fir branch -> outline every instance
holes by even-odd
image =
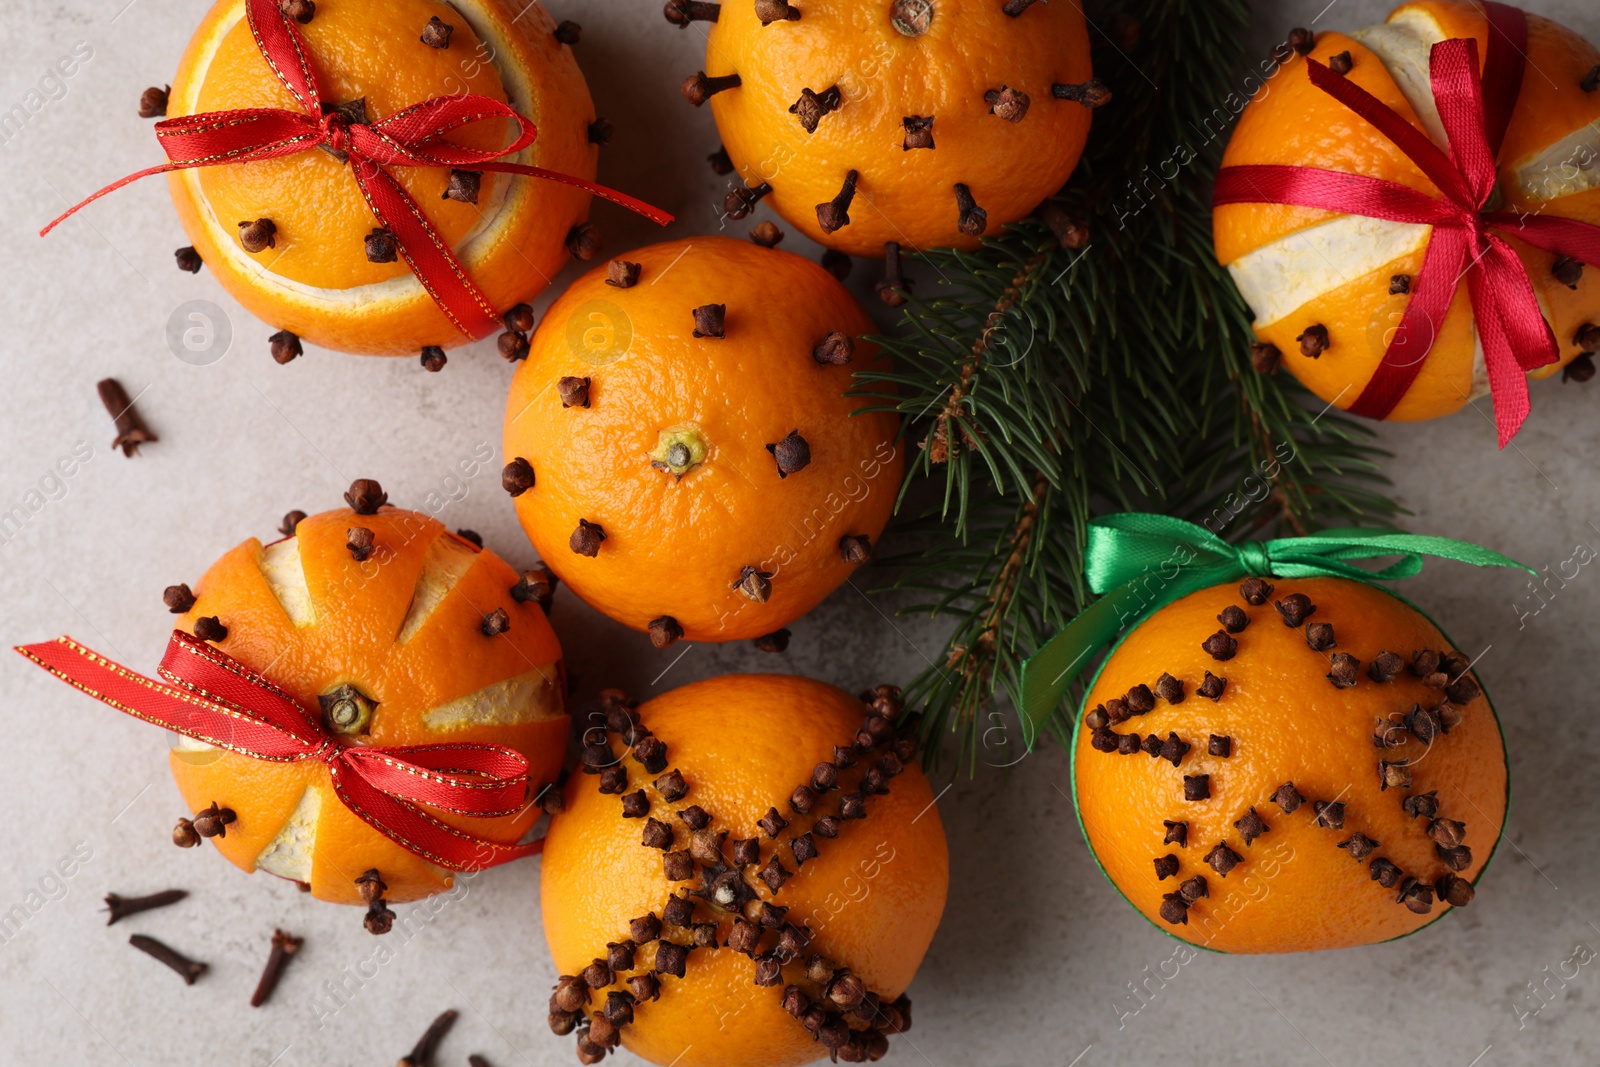
[[[1046,217],[1019,221],[975,251],[937,251],[915,257],[937,270],[943,292],[908,304],[896,335],[877,339],[893,358],[893,369],[859,375],[858,390],[874,408],[899,412],[919,450],[909,465],[898,530],[914,547],[889,560],[896,589],[917,595],[910,608],[954,621],[943,659],[907,685],[908,703],[922,707],[928,739],[955,731],[960,761],[975,769],[997,697],[1017,699],[1021,663],[1087,602],[1081,574],[1084,532],[1094,514],[1136,507],[1170,510],[1235,538],[1333,523],[1382,522],[1395,514],[1368,427],[1314,401],[1286,375],[1264,376],[1251,366],[1249,312],[1211,249],[1210,186],[1239,98],[1240,47],[1250,14],[1247,0],[1133,0],[1091,6],[1094,26],[1138,24],[1142,44],[1130,51],[1097,36],[1096,70],[1118,96],[1096,119],[1085,159]],[[1068,249],[1057,236],[1064,218],[1087,221],[1088,245]],[[1057,714],[1048,730],[1064,740],[1070,717]]]

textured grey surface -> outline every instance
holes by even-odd
[[[411,360],[371,361],[316,352],[286,368],[266,358],[267,327],[240,312],[209,276],[176,273],[170,251],[184,241],[160,181],[125,190],[42,242],[32,231],[70,198],[155,158],[152,134],[132,113],[139,89],[169,77],[201,8],[152,0],[69,0],[0,18],[0,110],[20,101],[79,40],[94,53],[0,150],[0,291],[5,292],[7,385],[0,392],[0,510],[21,502],[37,513],[0,551],[0,643],[71,633],[138,668],[155,664],[166,636],[160,588],[194,576],[245,535],[269,533],[287,508],[329,508],[354,476],[378,477],[399,504],[442,495],[444,522],[475,528],[516,564],[532,559],[492,472],[451,480],[481,441],[498,451],[506,368],[487,344],[453,357],[444,374],[426,375]],[[1251,1064],[1591,1064],[1599,1061],[1600,803],[1596,798],[1592,620],[1600,610],[1600,580],[1587,565],[1539,601],[1519,575],[1434,564],[1405,587],[1479,662],[1506,725],[1516,793],[1505,840],[1473,906],[1408,940],[1366,949],[1284,958],[1201,957],[1178,967],[1173,943],[1128,909],[1094,869],[1071,814],[1065,758],[1051,751],[956,784],[939,801],[952,846],[952,893],[945,923],[914,987],[918,1025],[893,1060],[934,1066],[1204,1062]],[[209,851],[179,852],[164,843],[180,804],[166,772],[159,733],[76,695],[9,655],[0,658],[1,916],[18,904],[26,918],[0,936],[0,1064],[345,1064],[393,1062],[440,1008],[463,1012],[438,1062],[572,1063],[572,1045],[545,1032],[544,1004],[554,973],[543,949],[535,861],[473,877],[451,898],[415,908],[416,935],[369,938],[353,910],[315,904],[268,876],[246,878]],[[1412,529],[1474,538],[1553,572],[1600,544],[1599,387],[1536,385],[1535,415],[1512,449],[1497,453],[1486,404],[1448,420],[1384,432]],[[702,160],[717,145],[709,114],[684,107],[674,86],[701,63],[702,36],[666,27],[655,0],[551,0],[554,13],[586,24],[578,56],[619,136],[603,158],[602,178],[680,214],[669,237],[713,230],[721,188]],[[644,695],[724,670],[797,670],[851,687],[910,675],[939,645],[937,626],[884,616],[893,606],[847,588],[798,625],[787,658],[707,645],[659,652],[561,594],[554,618],[584,694],[611,683]],[[169,313],[189,299],[212,299],[231,316],[233,348],[213,366],[173,359],[163,338]],[[1289,24],[1356,27],[1381,19],[1385,5],[1367,0],[1263,2],[1253,46],[1260,55]],[[93,382],[121,377],[163,439],[134,461],[113,453]],[[308,938],[270,1006],[246,1006],[275,924]],[[194,891],[186,904],[105,929],[99,897],[174,885]],[[212,972],[191,989],[124,943],[143,930],[211,962]],[[1600,13],[1590,0],[1534,0],[1532,7],[1600,38]],[[615,252],[659,233],[603,204],[595,212]],[[87,445],[93,457],[63,481],[49,480],[56,461]]]

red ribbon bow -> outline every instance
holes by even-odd
[[[538,177],[583,189],[664,225],[674,217],[632,197],[570,175],[531,166],[494,161],[522,150],[536,139],[536,126],[509,105],[475,93],[431,98],[372,123],[356,122],[337,110],[324,111],[321,93],[298,28],[273,0],[247,0],[246,15],[256,43],[268,65],[304,110],[249,108],[171,118],[154,127],[170,162],[141,170],[99,190],[44,227],[41,236],[90,202],[143,177],[183,169],[254,161],[295,154],[324,145],[347,156],[353,174],[375,217],[393,236],[410,269],[452,323],[471,340],[501,329],[500,317],[411,198],[384,168],[390,165],[463,168]],[[473,149],[444,140],[445,134],[471,123],[499,118],[512,119],[519,134],[509,146],[498,150]]]
[[[1518,8],[1487,2],[1489,46],[1480,81],[1476,39],[1450,39],[1433,46],[1430,58],[1431,87],[1450,150],[1447,155],[1411,124],[1365,90],[1315,60],[1307,60],[1311,82],[1376,127],[1432,181],[1442,195],[1437,200],[1398,183],[1347,173],[1300,166],[1259,165],[1226,167],[1218,175],[1213,204],[1267,203],[1316,208],[1433,227],[1421,270],[1414,281],[1407,309],[1373,377],[1349,410],[1362,416],[1385,419],[1414,382],[1456,295],[1458,282],[1466,276],[1493,397],[1500,448],[1511,440],[1530,412],[1526,372],[1559,361],[1559,349],[1521,259],[1500,234],[1509,234],[1534,247],[1589,263],[1600,263],[1600,228],[1576,220],[1484,210],[1494,191],[1499,150],[1521,90],[1528,33],[1526,14]]]
[[[158,672],[170,685],[138,674],[64,637],[15,649],[59,679],[129,715],[249,758],[279,762],[322,761],[327,765],[335,793],[352,812],[399,845],[440,866],[457,871],[484,869],[542,851],[543,841],[503,845],[448,826],[418,805],[478,818],[513,816],[529,805],[528,759],[511,748],[480,743],[452,743],[397,747],[345,746],[327,734],[318,718],[260,674],[186,632],[174,631]]]

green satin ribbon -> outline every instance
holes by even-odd
[[[1024,663],[1021,674],[1021,716],[1026,743],[1030,749],[1044,724],[1092,657],[1112,643],[1120,631],[1188,593],[1251,576],[1289,578],[1333,576],[1371,583],[1409,577],[1421,572],[1425,555],[1481,566],[1515,567],[1537,574],[1534,569],[1481,546],[1448,538],[1350,528],[1325,531],[1314,535],[1232,545],[1205,528],[1180,519],[1149,513],[1122,513],[1096,519],[1089,526],[1084,567],[1089,588],[1101,596]],[[1355,566],[1346,561],[1398,556],[1399,560],[1377,571]]]

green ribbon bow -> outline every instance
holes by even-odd
[[[1093,655],[1108,646],[1124,628],[1191,592],[1252,576],[1290,578],[1333,576],[1371,583],[1414,576],[1422,570],[1424,554],[1480,566],[1516,567],[1537,574],[1532,568],[1478,545],[1447,538],[1349,528],[1325,531],[1315,535],[1233,544],[1194,523],[1154,513],[1121,513],[1094,520],[1089,526],[1084,567],[1089,588],[1101,596],[1023,664],[1021,676],[1021,716],[1026,744],[1031,748],[1040,730]],[[1345,561],[1398,556],[1399,560],[1380,570],[1366,570]]]

